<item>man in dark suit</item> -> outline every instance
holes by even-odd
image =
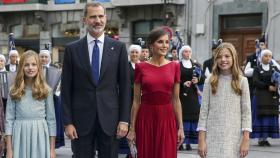
[[[98,158],[118,158],[118,138],[124,137],[127,134],[130,111],[130,82],[128,60],[125,44],[110,38],[104,35],[104,30],[106,23],[106,9],[99,3],[87,3],[84,10],[84,15],[83,19],[88,31],[87,36],[66,46],[63,66],[62,79],[62,91],[63,113],[65,129],[65,133],[72,141],[73,158],[90,158],[94,157],[95,149],[98,149]]]
[[[208,75],[209,77],[212,71],[213,61],[214,61],[213,57],[210,58],[204,61],[203,66],[203,71],[202,71],[204,76],[205,76],[207,79]]]
[[[246,65],[244,71],[245,76],[248,78],[249,87],[250,91],[250,97],[252,101],[254,93],[253,78],[253,72],[255,67],[257,67],[258,63],[258,58],[257,53],[254,53],[252,54],[248,56],[247,55]]]
[[[208,59],[203,62],[203,72],[202,70],[203,75],[205,78],[209,77],[212,72],[213,63],[214,61],[214,57],[215,49],[222,43],[222,39],[217,40],[219,41],[213,40],[212,43],[212,57]]]

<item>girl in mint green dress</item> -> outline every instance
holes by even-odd
[[[5,125],[5,132],[7,136],[7,158],[55,158],[55,142],[56,128],[55,115],[52,90],[48,87],[42,76],[42,68],[37,53],[32,51],[28,51],[23,54],[19,63],[19,68],[15,80],[15,82],[11,88],[7,103]]]

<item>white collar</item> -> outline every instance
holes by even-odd
[[[136,63],[138,63],[140,63],[139,59],[137,62],[135,63],[130,61],[131,64],[133,69],[135,69],[135,67]]]
[[[95,39],[96,41],[96,38],[92,37],[88,32],[87,35],[87,40],[88,44],[92,43]],[[104,43],[105,36],[103,32],[102,35],[97,38],[98,42],[103,43]]]
[[[190,59],[186,60],[187,59],[182,59],[182,61],[183,67],[187,68],[191,68],[192,67],[192,63]]]
[[[44,67],[49,68],[50,67],[50,63],[49,63],[45,65],[41,65]]]
[[[263,69],[263,70],[268,71],[270,69],[270,65],[269,64],[265,64],[261,63],[261,65]]]
[[[16,72],[16,67],[17,65],[10,64],[9,67],[10,71],[12,72]]]
[[[5,72],[6,70],[5,65],[0,71],[1,72]]]

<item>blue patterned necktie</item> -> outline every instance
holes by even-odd
[[[94,40],[94,45],[92,53],[92,58],[91,62],[92,62],[91,66],[92,70],[92,75],[94,80],[96,84],[98,84],[99,76],[99,48],[97,44],[98,42],[98,40]]]

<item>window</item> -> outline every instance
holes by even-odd
[[[136,41],[137,41],[138,38],[142,38],[145,42],[146,40],[148,35],[151,30],[156,27],[161,26],[163,25],[163,21],[161,20],[152,20],[146,21],[142,20],[144,21],[137,21],[133,23],[133,28],[132,43]]]
[[[232,15],[222,16],[223,22],[223,26],[222,24],[223,29],[238,29],[255,28],[261,28],[262,26],[262,15],[260,14],[250,14],[248,15]]]

